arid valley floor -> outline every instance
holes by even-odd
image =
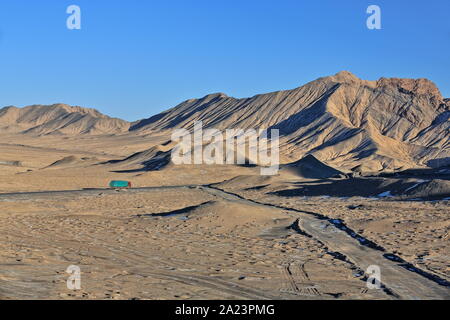
[[[20,166],[2,165],[0,175],[0,299],[405,299],[449,299],[448,282],[450,278],[449,260],[448,217],[449,200],[430,201],[335,194],[327,186],[355,179],[306,179],[287,173],[272,177],[261,177],[257,168],[230,166],[170,167],[162,171],[122,172],[110,164],[97,165],[103,160],[124,156],[141,148],[149,139],[124,139],[122,148],[108,141],[108,137],[93,137],[62,139],[50,137],[30,138],[22,136],[19,144],[13,136],[3,136],[2,161],[22,161]],[[364,272],[369,265],[380,265],[383,288],[379,290],[367,290]],[[68,265],[78,265],[81,269],[81,291],[69,291],[66,286]],[[127,190],[107,189],[108,181],[118,178],[131,180],[135,188]],[[77,160],[49,165],[74,154]],[[304,195],[294,190],[305,188],[313,193]],[[322,195],[314,194],[314,186],[324,190]],[[96,152],[101,141],[103,153]],[[345,187],[337,188],[345,194]],[[395,178],[397,183],[405,178]]]

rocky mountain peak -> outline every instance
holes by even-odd
[[[395,88],[402,92],[407,93],[418,95],[423,95],[434,96],[440,100],[444,100],[439,90],[435,84],[431,81],[427,79],[423,78],[415,79],[387,78],[380,78],[377,82],[377,87],[382,88],[390,87]]]

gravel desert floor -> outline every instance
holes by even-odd
[[[370,190],[370,183],[389,187],[399,183],[386,178],[368,179],[304,179],[283,171],[275,177],[260,177],[258,168],[233,166],[173,166],[156,171],[124,170],[107,161],[142,148],[140,140],[132,138],[125,151],[104,139],[106,153],[97,153],[98,141],[87,137],[82,150],[75,148],[78,144],[51,138],[22,141],[29,144],[3,140],[0,178],[0,299],[336,299],[446,299],[450,298],[449,238],[448,199],[428,200],[376,196],[380,189]],[[72,291],[67,288],[68,266],[78,266],[81,271],[81,290]],[[382,289],[367,289],[367,267],[380,266]],[[111,179],[125,179],[133,182],[133,189],[115,190],[106,188]],[[362,191],[357,188],[364,188],[366,193],[375,192],[375,196],[358,196]],[[407,186],[421,184],[409,181]],[[357,185],[343,186],[351,181]],[[156,138],[154,144],[164,140]]]
[[[0,196],[2,211],[1,221],[0,298],[26,298],[50,299],[54,298],[147,299],[243,299],[376,298],[380,299],[393,297],[382,290],[367,291],[362,272],[352,263],[333,255],[325,245],[290,228],[296,219],[295,215],[226,199],[198,188],[179,187],[146,190],[74,192],[13,196]],[[65,271],[69,265],[79,266],[82,272],[82,290],[70,293],[66,286],[67,275]]]

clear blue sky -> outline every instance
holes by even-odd
[[[333,74],[341,70],[348,70],[365,79],[373,80],[382,77],[426,77],[435,82],[445,97],[450,97],[450,0],[415,1],[411,0],[356,0],[352,1],[320,0],[163,0],[0,0],[0,106],[12,105],[49,104],[58,102],[96,108],[109,115],[134,120],[150,116],[189,98],[200,97],[212,92],[223,92],[234,97],[245,97],[260,93],[297,87],[318,77]],[[371,4],[380,5],[382,12],[382,30],[367,30],[366,25],[366,8]],[[68,30],[66,26],[66,8],[72,4],[80,5],[82,12],[82,30]]]

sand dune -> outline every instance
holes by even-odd
[[[56,169],[60,168],[77,167],[95,164],[99,162],[99,159],[95,157],[82,157],[72,156],[68,156],[56,161],[45,168],[46,169],[56,168]]]

